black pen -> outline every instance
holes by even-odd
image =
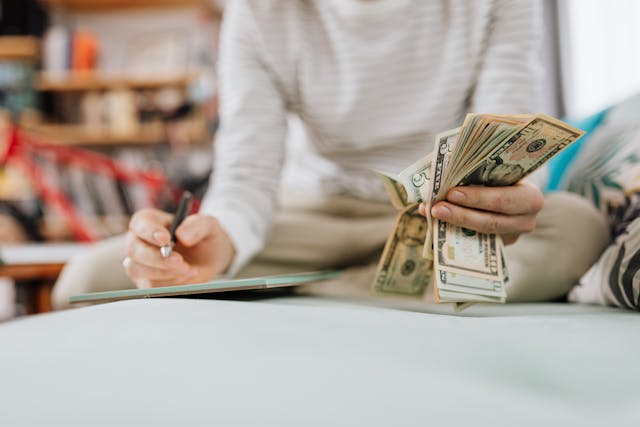
[[[191,208],[191,204],[192,194],[188,191],[184,191],[181,199],[178,206],[177,210],[170,228],[170,242],[166,245],[161,247],[160,250],[162,257],[165,258],[169,257],[176,242],[176,238],[175,234],[176,230],[186,217],[188,215]]]

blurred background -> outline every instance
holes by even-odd
[[[82,245],[65,245],[70,242],[88,243],[125,231],[131,213],[150,205],[172,210],[180,191],[187,188],[200,197],[206,189],[212,163],[212,151],[217,125],[216,71],[218,31],[224,16],[224,1],[182,0],[0,0],[0,320],[22,314],[48,310],[51,285],[68,254],[82,249]],[[640,92],[640,2],[634,0],[541,0],[544,8],[545,41],[539,56],[545,69],[544,92],[539,111],[561,118],[586,118]]]
[[[547,85],[547,112],[559,116],[579,117],[592,114],[630,96],[640,89],[640,30],[636,24],[640,16],[640,3],[633,0],[616,0],[608,2],[600,0],[543,0],[546,34],[545,48],[542,57],[547,73],[545,81]]]

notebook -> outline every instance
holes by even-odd
[[[130,299],[207,294],[236,291],[281,288],[295,286],[308,283],[336,278],[342,273],[338,269],[329,271],[321,271],[243,279],[227,280],[218,280],[206,283],[183,285],[161,287],[146,289],[134,289],[110,291],[81,294],[70,297],[70,303],[96,303]]]

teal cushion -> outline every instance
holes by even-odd
[[[566,122],[583,130],[587,133],[584,136],[564,150],[548,162],[549,179],[545,191],[548,192],[559,190],[565,171],[567,171],[570,165],[593,132],[602,122],[609,111],[609,108],[583,119],[579,120],[564,119]]]

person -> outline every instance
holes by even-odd
[[[357,273],[335,287],[317,291],[363,295],[368,292],[376,262],[397,214],[387,201],[384,189],[371,170],[400,170],[432,150],[435,133],[458,126],[468,111],[492,113],[524,113],[536,110],[540,79],[539,46],[542,32],[540,2],[525,0],[434,1],[408,0],[314,0],[293,2],[282,0],[237,0],[228,3],[223,22],[219,62],[220,84],[220,127],[215,143],[215,164],[210,186],[198,214],[190,215],[177,230],[177,249],[165,260],[158,249],[169,241],[170,214],[151,209],[134,214],[126,237],[108,241],[69,264],[56,285],[53,302],[62,307],[70,294],[135,286],[144,287],[199,282],[222,276],[241,277],[349,266]],[[450,190],[446,200],[431,207],[421,206],[423,215],[429,208],[434,217],[477,231],[499,233],[509,246],[506,251],[512,283],[508,291],[509,301],[543,301],[561,297],[594,262],[608,241],[606,224],[597,211],[579,197],[560,193],[544,198],[537,185],[524,180],[511,187],[461,187]],[[124,270],[114,268],[124,259]]]

